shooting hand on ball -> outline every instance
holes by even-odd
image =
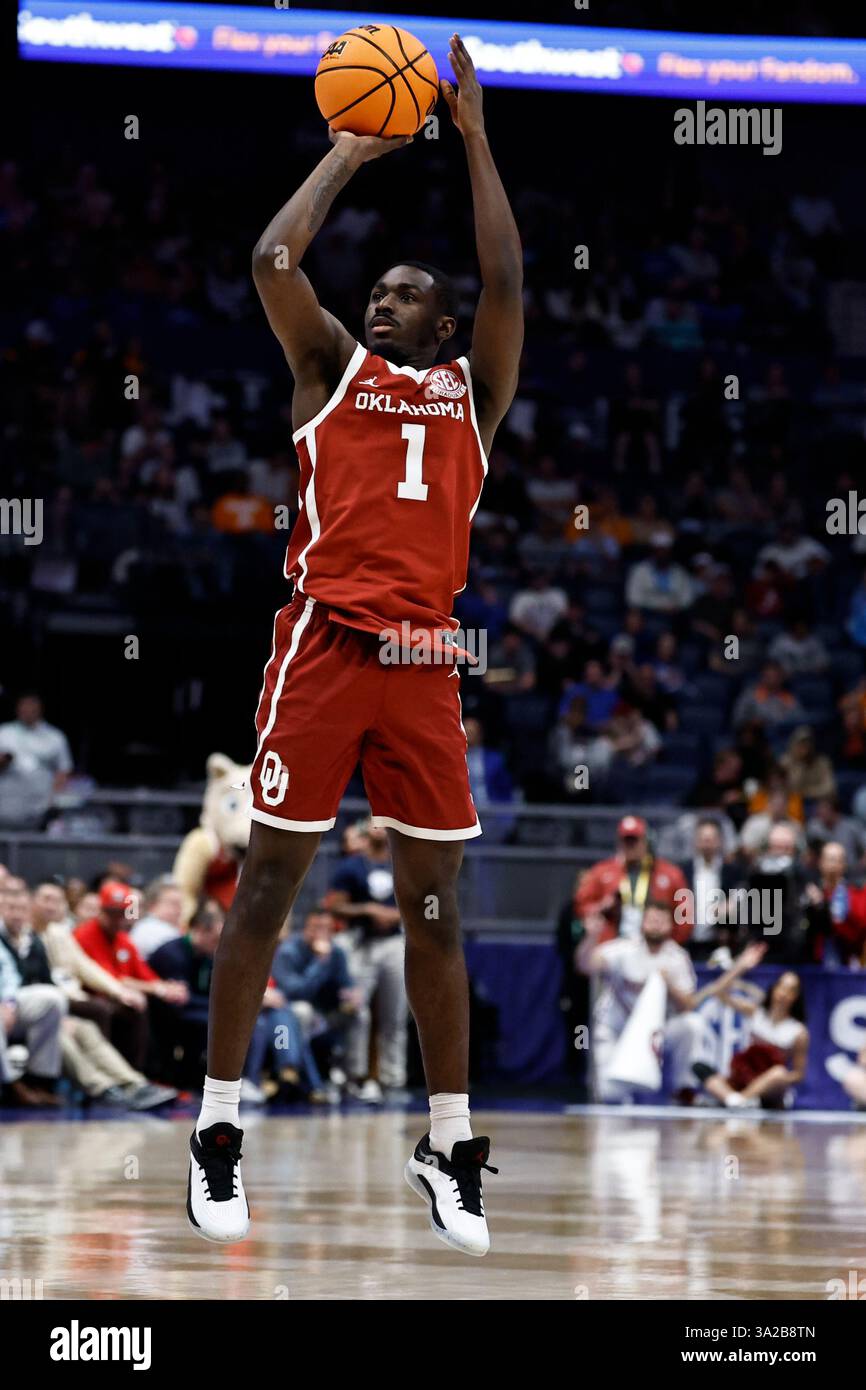
[[[358,163],[368,162],[389,152],[403,147],[412,142],[412,136],[399,136],[387,138],[375,136],[359,136],[347,131],[336,131],[329,126],[329,138],[334,147],[345,148]]]
[[[440,85],[443,96],[448,106],[455,124],[465,139],[469,134],[483,133],[484,127],[482,108],[482,89],[477,77],[473,61],[459,36],[455,34],[450,41],[449,60],[458,84],[457,90],[449,80],[442,80]]]

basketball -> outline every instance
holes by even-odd
[[[360,135],[394,137],[414,135],[434,110],[439,91],[437,69],[433,59],[421,41],[405,30],[389,25],[366,24],[348,31],[328,47],[320,60],[315,77],[315,95],[320,112],[333,129]]]

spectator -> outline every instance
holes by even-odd
[[[720,924],[726,920],[719,908],[721,899],[739,884],[741,876],[737,867],[724,859],[722,848],[722,838],[719,826],[713,818],[702,817],[696,824],[694,835],[694,850],[692,855],[681,867],[689,897],[683,900],[689,913],[687,920],[692,929],[686,945],[691,958],[698,961],[706,961],[727,937],[726,931],[720,931]],[[673,914],[675,922],[682,921],[682,912],[678,903]]]
[[[581,681],[566,686],[559,708],[559,713],[563,714],[570,706],[575,695],[585,701],[585,721],[590,728],[597,731],[603,731],[612,717],[620,699],[615,680],[610,674],[606,674],[601,663],[593,660],[586,663]]]
[[[683,567],[671,560],[672,539],[665,531],[656,531],[651,538],[652,551],[649,558],[634,565],[628,575],[626,583],[626,602],[632,607],[656,613],[678,614],[689,608],[694,598],[691,579]]]
[[[549,571],[537,569],[530,573],[528,584],[514,595],[509,610],[509,621],[526,635],[538,641],[544,641],[557,621],[568,608],[567,595],[563,589],[552,584]]]
[[[650,902],[642,914],[639,934],[633,939],[601,940],[607,927],[603,915],[591,913],[584,921],[585,933],[577,952],[579,968],[586,974],[598,976],[602,982],[593,1011],[591,1028],[596,1097],[604,1103],[621,1103],[632,1098],[633,1087],[616,1077],[616,1047],[639,998],[652,974],[660,973],[666,988],[664,1021],[661,1030],[661,1048],[671,1059],[674,1090],[683,1101],[690,1101],[696,1087],[695,1062],[709,1067],[714,1047],[712,1030],[696,1009],[704,999],[718,994],[752,964],[755,952],[745,953],[731,970],[699,991],[693,965],[686,951],[673,940],[673,922],[670,908]]]
[[[55,1106],[62,1103],[54,1091],[62,1066],[60,1032],[67,1005],[62,993],[56,986],[48,984],[24,984],[15,956],[4,941],[0,940],[0,1083],[4,1102],[28,1107]],[[27,1070],[20,1076],[14,1075],[7,1049],[9,1043],[23,1043],[27,1049]],[[8,914],[9,879],[4,886],[3,911]],[[20,894],[20,881],[13,880],[12,894]]]
[[[816,803],[812,817],[806,823],[807,842],[820,848],[828,841],[840,843],[845,851],[847,862],[856,870],[861,866],[866,855],[866,830],[854,817],[842,816],[838,796],[822,797]]]
[[[334,876],[325,904],[334,915],[344,918],[352,929],[350,971],[361,992],[362,1003],[352,1035],[352,1044],[349,1056],[350,1088],[361,1100],[379,1104],[385,1089],[398,1093],[405,1087],[408,1010],[404,980],[405,941],[396,900],[386,831],[371,824],[367,830],[367,852],[344,859]],[[376,996],[379,1028],[379,1084],[369,1075],[370,1005]]]
[[[618,852],[612,858],[597,862],[586,871],[576,892],[575,915],[583,919],[591,914],[605,916],[609,936],[619,935],[633,939],[639,935],[644,910],[648,902],[661,903],[673,911],[686,884],[682,872],[675,864],[654,856],[649,846],[646,822],[640,817],[629,814],[620,820],[617,830]],[[690,936],[690,923],[674,923],[674,940],[681,944]]]
[[[747,801],[743,783],[743,770],[741,755],[734,748],[722,748],[714,755],[712,774],[708,777],[699,777],[687,798],[686,804],[700,808],[724,810],[738,829],[742,825],[747,815]]]
[[[145,892],[143,901],[144,915],[132,925],[129,936],[142,958],[146,961],[163,945],[181,936],[184,904],[183,894],[176,880],[170,875],[162,875],[151,883]]]
[[[550,733],[549,752],[553,775],[559,788],[563,789],[568,797],[578,792],[599,790],[604,786],[609,770],[612,757],[612,745],[608,738],[594,729],[587,721],[587,702],[585,696],[572,694],[565,712],[560,717]],[[584,767],[587,771],[588,785],[583,785],[583,779],[579,772]]]
[[[794,971],[784,971],[766,994],[755,986],[750,994],[743,988],[736,994],[727,986],[718,996],[748,1018],[748,1044],[732,1056],[728,1077],[716,1072],[704,1079],[705,1089],[727,1107],[763,1106],[768,1109],[782,1109],[789,1103],[791,1089],[804,1080],[808,1062],[809,1033],[805,1025],[802,983]]]
[[[75,930],[75,938],[86,953],[138,997],[132,1006],[111,1002],[108,1007],[110,1035],[115,1046],[138,1072],[144,1069],[149,1039],[147,999],[153,997],[165,1003],[183,1005],[188,999],[188,987],[180,981],[162,979],[141,957],[124,926],[134,921],[135,899],[129,886],[116,880],[106,880],[99,891],[99,911],[97,916],[81,923]]]
[[[331,1081],[345,1082],[346,1038],[363,1012],[364,1000],[362,992],[353,982],[346,953],[335,939],[335,919],[325,907],[318,907],[307,914],[302,931],[289,937],[279,945],[273,964],[274,981],[300,1023],[307,1041],[316,1039],[320,1047],[326,1048],[332,1060]]]
[[[844,847],[837,842],[829,841],[822,846],[819,858],[817,881],[805,885],[805,905],[808,938],[807,947],[810,958],[830,968],[849,967],[857,968],[866,961],[866,889],[854,887],[848,879],[848,864]]]
[[[734,708],[733,722],[736,727],[756,719],[765,725],[776,725],[802,719],[805,713],[796,696],[787,689],[785,673],[777,661],[766,661],[758,681],[744,690],[739,697]]]
[[[787,783],[790,791],[809,801],[824,797],[833,797],[837,791],[832,765],[828,757],[817,753],[813,731],[809,726],[803,725],[794,730],[789,740],[787,750],[780,760],[781,765],[787,775]]]
[[[0,824],[17,829],[42,827],[56,797],[66,787],[73,764],[65,734],[44,720],[42,702],[37,694],[28,693],[20,696],[16,705],[16,716],[13,721],[0,725]]]
[[[800,616],[794,615],[788,620],[785,631],[774,638],[768,650],[769,657],[780,665],[787,677],[802,675],[818,675],[825,671],[830,663],[826,648],[820,638],[810,630],[807,622]]]
[[[758,554],[758,565],[774,561],[789,580],[796,581],[805,579],[808,575],[820,572],[827,564],[830,558],[828,550],[811,537],[802,534],[793,523],[785,521],[778,526],[776,539],[762,548]]]
[[[132,1068],[104,1036],[97,1025],[86,1017],[75,1016],[76,983],[63,969],[55,969],[45,938],[45,928],[39,929],[33,919],[33,901],[23,884],[3,897],[3,922],[0,937],[15,959],[24,984],[30,986],[59,986],[67,999],[69,1013],[62,1019],[60,1036],[63,1071],[85,1094],[89,1100],[126,1109],[149,1110],[176,1099],[177,1091],[149,1083],[144,1075]],[[40,886],[43,920],[52,891],[63,901],[62,892],[56,885],[44,884]],[[76,949],[76,944],[61,925],[55,923],[56,931],[63,935],[67,948]],[[54,901],[54,912],[63,909]]]
[[[846,629],[852,641],[860,648],[866,648],[866,569],[864,569],[860,582],[851,595],[846,620]]]
[[[654,725],[644,717],[640,710],[632,707],[621,707],[614,715],[608,728],[608,737],[611,745],[614,762],[618,762],[634,768],[645,766],[656,758],[662,746],[662,739]]]
[[[485,687],[502,696],[529,692],[534,688],[536,680],[535,660],[531,646],[518,627],[510,623],[506,627],[500,639],[492,644],[488,656],[488,667],[482,678]]]
[[[772,830],[777,826],[783,826],[789,829],[795,838],[795,844],[799,845],[802,837],[802,803],[798,797],[792,798],[787,789],[784,779],[774,775],[766,791],[756,798],[752,802],[760,808],[751,813],[743,825],[740,834],[740,848],[747,857],[752,858],[767,847]]]
[[[770,830],[765,850],[757,855],[747,876],[749,927],[753,936],[759,934],[765,937],[768,948],[768,961],[788,964],[801,961],[804,949],[804,926],[801,907],[805,883],[805,874],[798,861],[796,833],[790,825],[778,823]]]

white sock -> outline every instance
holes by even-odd
[[[429,1097],[430,1119],[430,1148],[450,1159],[454,1143],[472,1138],[470,1119],[469,1098],[468,1094],[449,1093],[438,1093]]]
[[[227,1123],[239,1128],[239,1104],[241,1088],[241,1080],[233,1081],[224,1081],[206,1076],[201,1110],[196,1125],[196,1134],[200,1136],[202,1131],[217,1123]]]

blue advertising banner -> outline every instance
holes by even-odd
[[[511,1081],[528,1086],[554,1079],[562,1068],[566,1043],[560,1006],[562,974],[559,956],[550,943],[467,942],[467,961],[474,988],[499,1013],[498,1069]],[[866,972],[832,971],[807,966],[797,972],[803,980],[807,1029],[811,1032],[807,1074],[795,1097],[796,1109],[851,1110],[851,1101],[832,1073],[840,1062],[853,1062],[866,1043]],[[746,1019],[715,1000],[708,1000],[701,1008],[718,1037],[717,1065],[725,1072],[733,1052],[745,1045]],[[766,990],[778,976],[781,968],[761,967],[750,974],[748,979]],[[718,977],[716,972],[700,967],[697,972],[700,986]]]
[[[408,29],[426,44],[444,75],[449,35],[459,29],[486,85],[543,88],[729,101],[862,103],[866,98],[866,41],[813,38],[695,34],[487,21],[414,15],[390,15],[382,21]],[[262,8],[117,0],[20,0],[18,34],[20,55],[28,59],[312,75],[325,48],[345,30],[365,22],[364,12],[303,10],[279,2]],[[375,9],[371,9],[367,22],[376,22]]]

